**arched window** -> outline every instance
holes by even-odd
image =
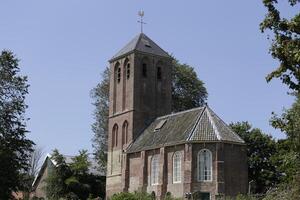
[[[143,77],[147,77],[147,65],[148,64],[144,63],[142,65],[142,73]]]
[[[181,153],[179,152],[175,152],[173,156],[173,183],[180,183],[181,181]]]
[[[117,94],[117,86],[118,84],[116,83],[119,83],[120,77],[118,71],[120,67],[120,63],[118,62],[117,62],[114,67],[113,72],[112,71],[114,81],[113,84],[113,102],[112,100],[113,104],[112,106],[113,108],[113,113],[117,112],[116,111],[116,106],[117,108],[116,104],[117,100],[116,102]]]
[[[159,170],[159,155],[155,155],[152,157],[151,164],[151,185],[156,185],[158,184]]]
[[[112,147],[116,147],[118,144],[118,126],[116,123],[113,127],[112,134]]]
[[[162,79],[161,67],[157,67],[157,79],[160,80]]]
[[[130,77],[130,63],[128,63],[126,67],[126,74],[128,80]]]
[[[201,181],[212,181],[212,154],[209,150],[205,149],[202,149],[198,154],[198,180]]]
[[[128,123],[126,120],[123,124],[122,131],[122,143],[123,145],[128,143]]]
[[[121,69],[119,66],[117,69],[117,82],[120,83],[121,77]]]

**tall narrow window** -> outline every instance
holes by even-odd
[[[198,180],[201,181],[212,181],[212,154],[209,150],[205,149],[202,149],[198,154]]]
[[[112,90],[113,96],[112,103],[113,113],[115,113],[117,109],[116,101],[117,97],[117,88],[120,78],[120,70],[118,74],[118,71],[120,67],[120,63],[118,62],[117,62],[114,67],[113,72],[113,80],[114,78],[113,85],[113,92]]]
[[[156,185],[158,184],[159,170],[159,155],[155,155],[152,157],[151,164],[151,185]]]
[[[147,64],[143,63],[142,68],[142,73],[143,77],[147,77]]]
[[[127,68],[126,71],[127,69],[126,74],[128,80],[130,77],[130,63],[127,64]]]
[[[122,68],[118,67],[117,72],[117,78],[118,84],[120,82],[121,78],[121,69]]]
[[[173,183],[180,183],[181,181],[181,153],[179,152],[175,152],[173,156]]]
[[[161,67],[157,67],[157,79],[160,80],[162,79]]]
[[[122,143],[123,145],[128,143],[128,123],[129,122],[125,121],[122,128]]]
[[[115,124],[112,131],[112,147],[116,147],[118,144],[118,126],[119,125]]]

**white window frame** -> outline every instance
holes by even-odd
[[[158,178],[159,180],[159,154],[157,154],[153,156],[151,160],[151,175],[150,182],[151,180],[151,185],[158,185],[159,181]]]
[[[198,152],[197,161],[197,167],[198,181],[201,182],[211,182],[213,178],[212,159],[212,154],[210,150],[206,149],[203,149]],[[203,170],[202,166],[203,164],[203,166],[208,165],[208,169],[205,170],[203,174],[204,174],[203,176],[201,170]],[[209,157],[204,157],[204,161],[201,160],[201,156],[203,155],[205,156],[206,153],[208,156]],[[209,173],[209,175],[206,175],[205,172],[206,170],[206,173]],[[207,178],[208,177],[210,178]]]
[[[181,169],[182,163],[182,159],[181,152],[178,151],[173,154],[173,183],[181,183],[182,177]],[[179,163],[176,163],[177,162]]]

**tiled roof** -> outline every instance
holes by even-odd
[[[141,33],[135,37],[124,47],[115,55],[112,57],[110,61],[112,61],[126,54],[130,53],[134,51],[144,52],[147,53],[161,56],[166,57],[170,57],[168,54],[153,41],[147,36],[143,33]]]
[[[237,134],[232,131],[228,125],[224,122],[207,106],[172,114],[160,117],[154,120],[132,144],[127,150],[127,152],[136,152],[144,150],[152,149],[161,147],[183,143],[199,141],[224,141],[238,143],[245,143]],[[163,120],[167,120],[160,129],[156,130]]]

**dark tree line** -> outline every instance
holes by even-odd
[[[28,93],[27,77],[20,75],[19,61],[11,51],[2,51],[0,57],[0,199],[9,199],[12,192],[23,188],[23,178],[30,166],[29,162],[34,143],[30,140],[26,138],[27,131],[26,126],[26,120],[25,113],[27,106],[25,102],[25,98]]]

